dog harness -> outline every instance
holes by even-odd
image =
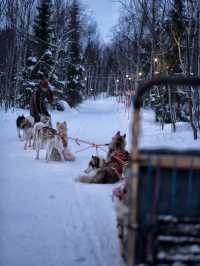
[[[112,167],[113,170],[119,178],[120,179],[122,174],[123,168],[123,167],[128,161],[128,153],[126,151],[118,150],[114,152],[111,156],[111,158],[114,158],[116,162],[115,161]]]
[[[62,140],[64,148],[65,147],[67,147],[68,143],[67,137],[66,133],[62,133],[62,132],[58,134]]]
[[[24,130],[26,128],[27,129],[32,127],[32,126],[29,120],[27,119],[25,119],[24,122],[22,122],[21,126]]]

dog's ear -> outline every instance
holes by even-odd
[[[95,159],[95,157],[96,156],[92,155],[92,159]]]
[[[120,136],[120,132],[119,130],[116,134],[116,136]]]
[[[66,128],[67,126],[67,124],[65,120],[63,123]]]
[[[57,129],[59,127],[60,123],[58,121],[56,124]]]
[[[125,139],[126,138],[126,134],[124,134],[123,138]]]

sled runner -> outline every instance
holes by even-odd
[[[128,219],[128,223],[123,226],[122,243],[125,259],[128,266],[144,265],[161,266],[171,265],[194,266],[200,265],[200,151],[188,150],[183,152],[170,149],[150,150],[142,150],[138,147],[140,131],[140,110],[144,94],[156,85],[157,86],[169,85],[187,87],[189,86],[199,90],[200,84],[200,78],[171,77],[162,77],[150,81],[140,86],[134,101],[134,107],[132,133],[133,137],[132,144],[132,165],[128,183],[129,208]]]

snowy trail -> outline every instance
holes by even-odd
[[[31,150],[24,151],[22,142],[17,139],[15,125],[16,113],[1,114],[1,147],[0,156],[1,160],[0,169],[1,176],[0,181],[0,266],[74,266],[78,265],[89,266],[98,266],[123,265],[119,256],[115,217],[111,199],[112,185],[85,185],[74,182],[75,178],[86,168],[88,160],[94,151],[90,150],[77,154],[76,162],[54,162],[46,163],[42,152],[40,161],[35,160],[35,152]],[[84,103],[78,112],[66,113],[53,112],[53,122],[67,120],[69,125],[69,135],[76,135],[84,139],[102,143],[110,141],[111,136],[119,129],[124,129],[123,121],[120,125],[119,113],[113,112],[113,105],[111,101],[106,108],[105,102],[99,101],[95,103]],[[71,143],[72,150],[76,150],[81,148]],[[112,120],[112,127],[109,125]]]
[[[17,111],[5,113],[0,110],[0,123],[1,127],[0,136],[0,231],[0,266],[111,266],[122,266],[123,264],[119,255],[119,249],[117,237],[115,215],[111,198],[113,185],[86,185],[73,181],[86,167],[89,159],[95,151],[90,149],[81,153],[76,153],[76,162],[45,162],[43,152],[39,161],[35,160],[35,151],[31,150],[23,151],[23,143],[19,141],[16,134],[15,121],[17,116],[23,112]],[[68,134],[72,137],[76,137],[96,143],[108,143],[113,135],[119,130],[128,134],[127,143],[130,148],[130,121],[122,108],[111,99],[100,99],[96,101],[85,101],[77,110],[70,112],[52,112],[53,126],[57,121],[61,122],[66,120],[68,124]],[[150,111],[143,111],[142,138],[142,147],[155,147],[160,146],[164,147],[183,148],[190,147],[200,149],[200,137],[196,142],[192,138],[192,133],[189,124],[177,123],[177,133],[172,133],[170,125],[165,126],[165,130],[161,132],[161,127],[154,122],[154,114]],[[73,142],[69,142],[70,147],[73,152],[81,149],[86,146],[78,146]],[[100,153],[105,156],[104,152]]]

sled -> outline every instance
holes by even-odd
[[[125,229],[128,235],[122,240],[124,246],[126,262],[127,266],[146,265],[158,266],[177,265],[184,266],[188,265],[195,266],[200,265],[200,151],[193,150],[179,151],[169,149],[149,150],[142,150],[138,147],[140,132],[140,111],[144,94],[154,86],[171,85],[175,86],[179,85],[184,87],[191,86],[198,90],[200,86],[200,78],[172,77],[161,77],[140,85],[134,100],[133,122],[132,131],[132,164],[130,176],[128,178],[129,211],[128,224]]]

